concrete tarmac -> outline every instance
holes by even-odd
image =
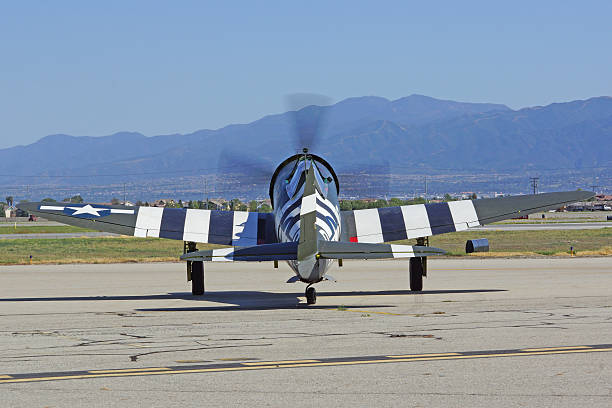
[[[239,264],[224,263],[206,264],[207,293],[202,297],[191,297],[182,264],[145,264],[29,266],[0,266],[0,402],[6,407],[57,406],[267,406],[499,406],[612,407],[612,258],[572,258],[564,259],[431,259],[424,293],[409,292],[406,261],[345,261],[344,267],[330,272],[339,281],[318,283],[318,304],[304,306],[303,284],[284,284],[292,274],[285,264],[274,270],[269,263]]]

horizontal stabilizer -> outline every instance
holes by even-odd
[[[221,262],[242,261],[253,262],[270,261],[297,260],[297,242],[288,242],[286,243],[268,244],[239,248],[235,247],[209,250],[204,250],[187,253],[181,256],[181,260],[186,261],[206,261]]]
[[[389,259],[419,257],[431,256],[445,254],[444,250],[432,247],[403,245],[356,243],[350,243],[330,241],[319,241],[316,257],[326,259]],[[269,244],[238,248],[227,248],[197,251],[188,253],[181,256],[182,261],[202,261],[225,262],[239,261],[254,262],[292,260],[297,260],[298,242],[286,242],[288,243]]]
[[[422,257],[440,255],[445,254],[444,250],[437,248],[425,246],[396,245],[390,244],[352,243],[343,242],[319,241],[319,257],[329,259],[390,259],[403,258]]]

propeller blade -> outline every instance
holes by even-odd
[[[225,149],[221,152],[218,164],[218,170],[219,174],[237,174],[241,175],[241,183],[251,184],[268,183],[274,171],[274,166],[272,163],[257,157],[247,155],[229,149]]]
[[[299,151],[306,149],[313,150],[319,141],[321,131],[328,108],[327,106],[331,104],[331,99],[322,95],[304,93],[290,94],[286,98],[286,104],[294,124],[295,138],[294,147]]]

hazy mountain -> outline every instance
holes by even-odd
[[[326,122],[321,127],[321,137],[315,151],[340,170],[353,169],[356,162],[361,171],[387,160],[394,172],[410,172],[439,169],[480,169],[493,171],[511,168],[577,168],[612,165],[612,97],[600,97],[514,111],[503,105],[446,101],[418,95],[413,95],[393,101],[378,97],[349,98],[329,107],[307,107],[295,113],[288,112],[264,117],[252,123],[227,126],[217,130],[202,130],[189,134],[146,137],[138,133],[123,132],[103,137],[47,136],[32,144],[0,150],[0,174],[39,175],[98,175],[96,179],[82,179],[88,183],[127,179],[99,176],[140,173],[165,172],[169,174],[217,173],[219,154],[228,149],[252,158],[266,160],[271,167],[297,150],[294,140],[294,115],[313,116],[325,113]],[[241,169],[241,164],[231,158],[223,164],[225,172],[227,168]],[[41,181],[34,178],[28,183]]]

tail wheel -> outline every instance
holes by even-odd
[[[314,287],[310,286],[306,288],[305,294],[307,302],[307,304],[315,304],[316,302],[316,290]]]

